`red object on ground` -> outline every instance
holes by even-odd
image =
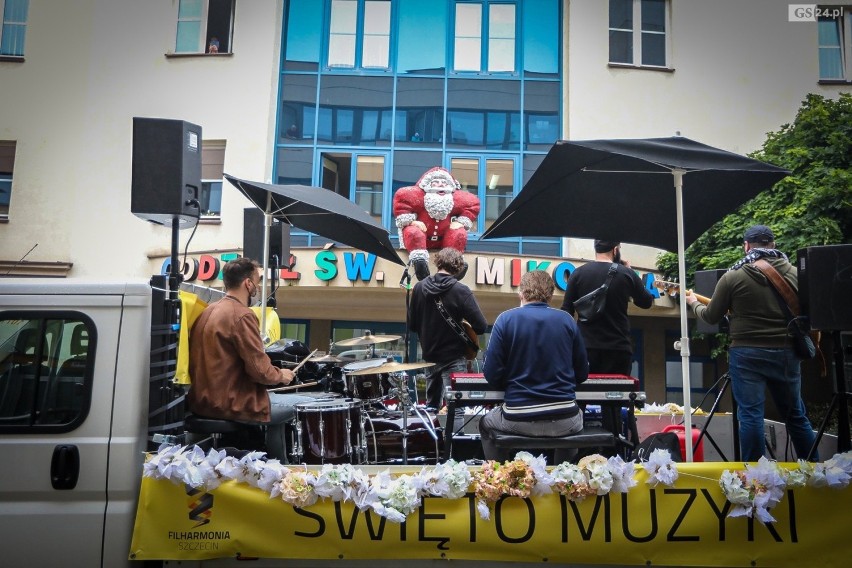
[[[685,438],[685,425],[669,425],[663,428],[663,432],[675,432],[679,439],[682,458],[684,462],[687,461]],[[700,433],[700,429],[692,427],[693,462],[703,462],[703,441],[699,444],[697,443]]]

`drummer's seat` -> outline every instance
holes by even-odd
[[[261,451],[265,449],[265,425],[252,424],[223,419],[217,419],[205,417],[187,412],[183,427],[189,438],[198,439],[195,444],[202,447],[209,442],[212,449],[220,449],[220,446],[227,445],[246,450],[257,450]]]

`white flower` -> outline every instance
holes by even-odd
[[[763,523],[776,522],[768,510],[777,505],[783,496],[786,485],[785,474],[776,462],[761,457],[756,466],[746,465],[746,472],[732,472],[725,470],[720,479],[720,485],[727,498],[734,506],[729,513],[728,517],[737,517],[742,516],[755,517]]]
[[[672,459],[670,454],[667,450],[661,449],[655,449],[649,456],[647,461],[643,463],[643,467],[649,475],[648,484],[655,486],[659,483],[670,486],[676,481],[679,475],[676,464]]]
[[[404,522],[407,516],[418,509],[420,502],[420,495],[412,477],[404,473],[399,477],[391,480],[387,483],[376,487],[377,502],[372,504],[373,510],[378,514],[394,522]]]
[[[637,485],[634,475],[635,461],[625,462],[620,456],[616,455],[608,459],[607,465],[613,481],[611,491],[618,493],[627,493],[629,489]]]
[[[546,458],[542,455],[535,457],[530,452],[521,451],[516,454],[515,459],[522,461],[528,465],[534,474],[535,479],[535,483],[531,489],[531,496],[537,496],[546,495],[552,492],[551,486],[554,480],[547,471],[546,462]]]
[[[431,469],[423,468],[417,476],[420,480],[421,494],[454,499],[461,498],[466,494],[471,483],[472,478],[467,464],[463,462],[457,462],[451,459],[444,463],[438,464]]]

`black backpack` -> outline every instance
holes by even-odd
[[[643,440],[634,451],[633,458],[641,462],[646,461],[652,452],[657,449],[661,449],[668,450],[673,461],[678,462],[682,462],[682,456],[680,446],[680,440],[678,436],[675,432],[657,432],[651,434]]]

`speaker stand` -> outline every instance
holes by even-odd
[[[835,365],[835,393],[828,410],[821,424],[813,445],[808,453],[807,460],[812,461],[832,414],[836,409],[838,421],[837,444],[837,454],[849,451],[852,447],[850,440],[850,421],[848,407],[850,396],[846,386],[844,367],[844,355],[840,331],[832,331],[833,350]]]
[[[697,438],[695,445],[697,447],[705,436],[709,442],[719,454],[724,461],[728,461],[727,457],[714,440],[707,430],[718,408],[720,401],[730,385],[731,379],[729,373],[725,372],[717,381],[719,388],[718,393]],[[740,461],[740,455],[738,425],[736,402],[732,395],[732,428],[734,455],[734,461]]]

